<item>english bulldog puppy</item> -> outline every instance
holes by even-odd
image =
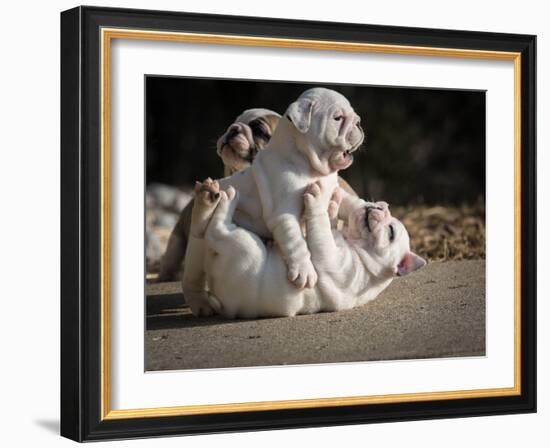
[[[233,217],[236,224],[264,239],[273,239],[285,264],[290,287],[303,288],[313,288],[317,281],[317,274],[311,260],[310,253],[303,235],[300,221],[303,207],[302,195],[309,184],[319,182],[328,190],[334,190],[338,182],[338,171],[349,167],[353,160],[353,152],[358,149],[364,139],[359,118],[346,98],[335,91],[323,88],[314,88],[306,91],[293,103],[289,106],[264,151],[259,152],[249,168],[220,180],[219,184],[224,190],[231,186],[241,195]],[[207,279],[204,270],[205,243],[201,235],[208,221],[198,212],[192,219],[189,241],[185,257],[186,263],[182,283],[184,295],[194,315],[211,314],[213,310],[208,301]],[[364,202],[352,194],[343,191],[339,217],[346,219],[350,212],[358,208]]]
[[[208,221],[203,236],[206,242],[205,268],[209,287],[208,302],[215,312],[229,318],[280,317],[348,309],[365,304],[375,298],[398,276],[406,275],[424,266],[426,261],[410,251],[408,234],[403,224],[392,216],[386,202],[367,203],[350,214],[343,234],[331,228],[331,219],[336,215],[341,196],[324,183],[318,181],[306,189],[303,199],[305,206],[304,217],[307,230],[307,242],[318,277],[316,287],[308,289],[298,289],[286,281],[287,269],[283,254],[275,247],[268,247],[254,234],[234,224],[233,215],[238,205],[239,195],[232,186],[226,191],[219,191],[219,185],[211,182],[196,185],[198,193],[192,216],[196,222]]]
[[[221,158],[224,164],[224,177],[229,176],[250,166],[257,153],[264,148],[271,138],[280,118],[280,114],[267,109],[256,108],[246,110],[236,118],[235,122],[230,125],[226,131],[217,141],[217,153]]]
[[[271,110],[260,108],[247,109],[240,114],[217,141],[217,153],[224,163],[224,177],[229,176],[250,166],[257,153],[263,149],[271,138],[280,118],[279,114]],[[182,269],[188,239],[191,214],[193,204],[191,201],[181,212],[177,223],[171,233],[164,253],[161,259],[159,274],[157,278],[158,282],[175,280],[178,274]]]

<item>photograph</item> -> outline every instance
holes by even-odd
[[[146,74],[145,79],[145,336],[145,371],[161,371],[486,356],[486,241],[485,232],[486,130],[486,90],[451,89],[187,77]]]

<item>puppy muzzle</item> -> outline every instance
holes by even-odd
[[[241,123],[233,123],[228,129],[222,139],[222,147],[228,146],[235,155],[245,160],[250,161],[254,158],[257,153],[257,148],[250,129],[245,125]]]

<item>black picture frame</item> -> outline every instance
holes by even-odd
[[[321,22],[92,7],[78,7],[61,13],[61,435],[79,441],[306,427],[536,412],[536,73],[536,36],[526,35]],[[101,101],[100,30],[104,27],[276,38],[366,43],[521,53],[521,168],[520,172],[521,200],[521,323],[520,394],[512,396],[454,399],[398,403],[338,406],[328,407],[134,418],[102,419],[101,336],[101,183]]]

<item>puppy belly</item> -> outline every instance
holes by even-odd
[[[269,257],[265,267],[260,294],[261,312],[263,317],[282,317],[293,316],[300,313],[303,308],[303,296],[304,290],[298,289],[287,280],[287,268],[282,257],[276,248],[272,248],[269,252]]]
[[[207,258],[206,262],[208,282],[211,293],[216,297],[221,306],[220,313],[228,318],[243,317],[259,317],[257,304],[259,295],[261,274],[262,270],[260,264],[256,270],[250,267],[244,266],[232,257],[211,253]],[[245,310],[247,315],[243,315],[242,310]],[[256,261],[261,264],[261,259]]]
[[[261,260],[255,258],[253,266],[245,266],[236,262],[235,257],[214,255],[207,260],[209,284],[212,292],[222,305],[221,315],[231,318],[285,317],[318,312],[320,308],[317,294],[314,289],[299,290],[287,281],[286,266],[280,255],[272,249],[267,249],[266,256]]]
[[[301,314],[311,314],[321,311],[321,306],[320,299],[317,288],[298,289],[288,281],[286,264],[277,249],[269,249],[268,256],[263,270],[258,295],[254,301],[244,304],[243,302],[240,315],[245,318],[247,313],[251,308],[255,310],[257,317],[284,317],[295,316]]]

